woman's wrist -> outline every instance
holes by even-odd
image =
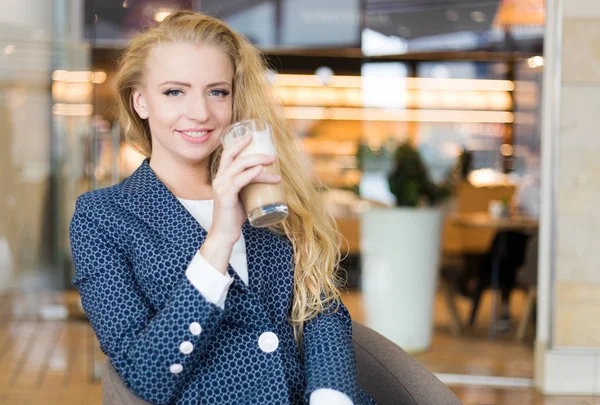
[[[220,245],[233,247],[241,235],[241,229],[238,228],[237,233],[231,230],[226,228],[224,229],[218,226],[213,222],[206,238],[211,240]]]
[[[203,258],[215,268],[223,274],[226,274],[234,243],[232,243],[225,238],[218,234],[211,233],[209,232],[199,251]]]

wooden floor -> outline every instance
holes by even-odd
[[[534,329],[530,328],[524,342],[517,342],[515,337],[516,333],[516,324],[509,330],[498,333],[495,339],[489,339],[488,332],[490,323],[491,295],[486,293],[481,302],[476,323],[473,327],[465,330],[459,338],[451,334],[449,316],[441,294],[437,294],[434,312],[434,321],[435,327],[430,349],[425,352],[412,354],[430,370],[436,373],[444,373],[524,378],[533,378],[533,351]],[[362,306],[362,298],[360,293],[348,293],[344,295],[343,300],[354,320],[364,323],[365,317]],[[516,321],[522,317],[521,309],[524,303],[524,294],[520,291],[516,291],[511,300],[511,313]],[[457,297],[457,308],[465,321],[470,311],[470,302]]]
[[[38,294],[32,297],[0,298],[0,405],[101,405],[101,384],[98,377],[100,367],[104,359],[91,329],[85,319],[71,319],[67,321],[41,321],[37,315],[37,308],[43,303],[63,303],[72,308],[77,307],[76,296],[62,294],[53,296]],[[514,342],[512,335],[500,336],[498,340],[489,341],[487,335],[485,309],[488,304],[485,300],[480,325],[461,338],[455,338],[450,334],[443,305],[439,300],[436,305],[436,329],[431,350],[415,356],[432,371],[454,373],[474,373],[486,375],[531,376],[533,355],[530,343],[522,344]],[[512,389],[469,386],[457,386],[452,388],[466,405],[600,405],[600,399],[591,398],[559,397],[545,398],[531,389]],[[355,319],[364,320],[360,294],[353,293],[344,295],[344,301]]]
[[[539,394],[532,389],[489,388],[485,387],[470,386],[468,387],[450,387],[457,395],[465,405],[600,405],[600,399],[591,397],[545,397]]]

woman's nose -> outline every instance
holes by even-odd
[[[203,98],[193,98],[195,99],[190,99],[187,108],[187,114],[189,119],[198,120],[196,121],[202,122],[207,121],[210,115],[207,103]]]

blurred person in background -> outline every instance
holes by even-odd
[[[537,243],[537,238],[532,238],[529,233],[522,231],[509,231],[504,234],[506,244],[501,262],[500,284],[501,290],[501,303],[499,327],[506,329],[511,327],[510,302],[510,296],[515,287],[518,273],[527,260],[527,247],[529,243]],[[516,191],[511,202],[513,214],[521,215],[538,218],[540,210],[540,157],[538,148],[531,148],[527,160],[527,171],[519,181]],[[500,235],[497,235],[494,241],[491,254],[496,254],[497,245],[496,241]],[[487,262],[491,266],[491,257]]]
[[[471,258],[468,270],[457,285],[457,289],[462,295],[475,300],[480,296],[485,288],[490,288],[492,281],[492,266],[499,257],[499,285],[501,296],[500,314],[498,324],[499,329],[509,329],[512,325],[510,310],[510,300],[512,292],[516,286],[517,274],[527,259],[526,255],[528,243],[537,243],[537,238],[531,238],[528,233],[521,231],[501,231],[496,234],[488,251],[482,256]],[[540,158],[538,149],[531,149],[527,159],[527,170],[524,176],[519,180],[516,191],[511,202],[511,208],[513,214],[538,218],[540,207]]]
[[[527,170],[525,174],[520,180],[514,197],[512,201],[513,211],[533,217],[538,218],[540,211],[541,174],[540,171],[540,155],[538,149],[531,149],[527,159]]]

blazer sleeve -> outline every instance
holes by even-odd
[[[171,403],[190,379],[209,340],[222,321],[224,312],[220,307],[206,300],[184,275],[173,292],[169,302],[162,311],[156,311],[141,293],[134,277],[132,266],[128,259],[91,215],[78,207],[71,221],[70,236],[75,273],[73,284],[79,290],[83,307],[100,343],[102,349],[109,357],[115,369],[131,390],[143,399],[158,405]]]
[[[308,321],[304,326],[303,337],[303,346],[306,378],[307,382],[306,399],[308,401],[312,392],[322,388],[327,388],[336,390],[346,395],[355,402],[357,401],[358,389],[356,378],[356,365],[354,349],[352,341],[352,324],[350,314],[340,300],[339,306],[335,304]]]

